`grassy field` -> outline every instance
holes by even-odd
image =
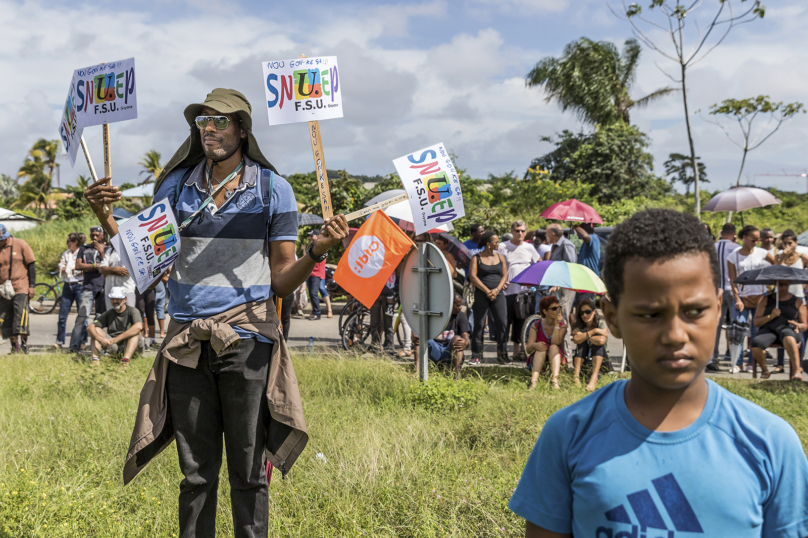
[[[428,392],[421,391],[410,369],[377,360],[321,358],[297,354],[294,358],[311,435],[310,443],[286,481],[277,476],[270,486],[270,537],[416,537],[523,536],[524,522],[507,510],[507,502],[543,423],[554,411],[586,395],[562,375],[562,391],[554,392],[545,384],[530,394],[525,389],[526,373],[512,369],[487,368],[483,377],[467,369],[467,380],[459,386],[436,375]],[[111,362],[95,370],[62,355],[35,355],[0,360],[0,537],[160,537],[177,535],[177,496],[180,479],[175,447],[170,447],[128,487],[122,487],[121,469],[141,385],[152,359],[136,359],[127,373],[119,373]],[[808,389],[802,384],[726,381],[723,385],[789,420],[808,446]],[[233,536],[225,469],[220,489],[218,527],[222,536]]]

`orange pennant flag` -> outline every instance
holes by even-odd
[[[383,211],[376,211],[359,229],[343,255],[333,276],[337,283],[369,309],[379,296],[384,286],[400,262],[415,244]]]

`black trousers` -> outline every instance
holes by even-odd
[[[493,302],[480,289],[475,289],[475,296],[472,308],[475,320],[481,320],[474,325],[472,340],[472,353],[475,355],[482,355],[483,351],[483,341],[482,341],[484,321],[486,312],[490,312],[491,317],[496,327],[496,336],[497,350],[500,352],[507,352],[507,312],[506,297],[500,294]]]
[[[7,339],[13,336],[15,337],[20,335],[26,337],[29,335],[29,299],[27,293],[15,294],[12,299],[6,299],[0,296],[0,332],[3,338]]]
[[[202,341],[200,360],[195,370],[170,362],[167,380],[168,399],[175,433],[180,466],[184,478],[180,485],[179,506],[180,538],[214,538],[219,476],[222,459],[223,440],[226,447],[234,530],[237,538],[268,537],[268,501],[264,454],[264,444],[269,413],[265,398],[272,344],[258,342],[252,338],[242,340],[238,347],[217,357],[208,341]]]
[[[505,296],[506,301],[508,330],[511,332],[511,342],[516,343],[521,343],[521,331],[525,318],[521,318],[517,315],[516,308],[516,301],[518,294],[514,294]]]
[[[382,345],[382,331],[384,334],[384,348],[390,350],[394,348],[393,321],[393,317],[385,313],[388,307],[387,296],[381,295],[372,305],[370,311],[371,341],[373,344]]]
[[[136,307],[141,312],[144,321],[148,327],[155,327],[155,308],[156,292],[153,288],[152,290],[147,290],[142,294],[136,290]]]

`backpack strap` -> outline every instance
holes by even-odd
[[[174,206],[176,207],[182,189],[185,183],[188,179],[193,171],[193,167],[188,167],[183,174],[180,180],[177,184],[175,190],[175,195]]]

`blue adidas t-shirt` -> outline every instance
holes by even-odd
[[[654,432],[640,425],[629,412],[624,402],[625,381],[617,381],[549,417],[531,454],[508,507],[516,514],[547,530],[582,538],[621,538],[750,537],[805,538],[808,534],[808,461],[795,431],[782,419],[708,380],[709,395],[701,416],[687,428],[673,432]]]
[[[268,300],[272,295],[267,241],[296,241],[298,228],[297,206],[293,190],[287,181],[278,175],[274,176],[270,207],[270,223],[268,233],[261,198],[261,167],[245,156],[244,174],[238,187],[215,213],[211,204],[181,232],[181,250],[168,282],[170,298],[167,312],[180,323],[209,317],[248,302],[262,302]],[[155,201],[168,198],[179,224],[192,215],[207,197],[203,187],[205,160],[195,166],[176,198],[177,184],[187,169],[174,170],[166,178],[154,196]],[[243,338],[254,336],[261,341],[269,341],[259,335],[255,335],[234,327]]]

